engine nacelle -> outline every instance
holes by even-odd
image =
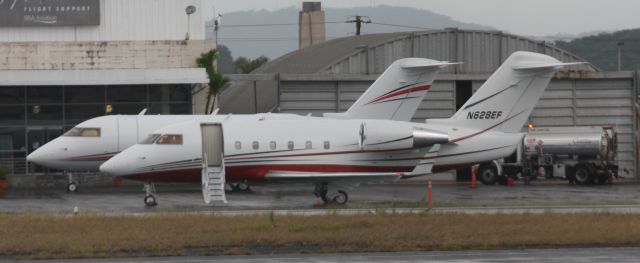
[[[439,132],[422,129],[413,129],[413,148],[419,148],[428,147],[437,144],[443,144],[449,142],[449,138],[448,134],[441,133]]]
[[[428,147],[437,144],[447,143],[450,137],[446,134],[430,130],[414,128],[410,123],[404,124],[400,124],[397,122],[387,123],[389,122],[372,122],[363,123],[360,128],[360,144],[363,150],[381,150],[404,149],[412,149]]]

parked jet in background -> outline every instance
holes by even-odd
[[[168,125],[189,121],[204,122],[220,122],[231,117],[227,115],[141,115],[115,115],[98,117],[82,122],[63,135],[42,146],[28,155],[27,160],[40,165],[61,170],[72,171],[98,171],[100,165],[116,154],[144,139],[155,130]],[[411,119],[430,88],[438,71],[451,63],[425,59],[401,59],[390,66],[368,89],[346,113],[338,114],[340,118],[389,119],[407,121]],[[254,114],[233,116],[233,120],[257,121],[267,119],[272,120],[306,120],[306,118],[296,114]],[[69,173],[68,191],[76,191],[78,186]],[[172,182],[181,182],[186,180],[176,176]]]
[[[127,149],[103,164],[99,170],[111,175],[148,182],[173,181],[178,177],[207,185],[206,168],[202,170],[202,162],[222,156],[221,171],[228,181],[246,180],[252,182],[293,181],[314,183],[316,187],[314,193],[325,201],[347,202],[348,197],[343,188],[329,189],[329,183],[333,186],[348,182],[360,182],[395,179],[405,176],[414,176],[416,171],[440,172],[500,158],[510,155],[522,139],[521,129],[557,69],[577,63],[563,63],[549,56],[530,52],[513,53],[454,116],[448,119],[432,119],[422,123],[378,119],[301,117],[290,121],[267,118],[255,120],[237,119],[229,117],[217,122],[208,122],[219,126],[213,137],[200,132],[203,122],[191,122],[172,125],[157,130],[143,142]],[[409,82],[385,94],[377,94],[360,99],[354,106],[376,105],[410,97],[398,91],[420,85],[420,77],[404,79]],[[155,196],[148,191],[144,202],[149,205],[155,205]],[[418,72],[424,64],[411,62],[407,70]],[[207,189],[202,189],[207,201]],[[202,158],[204,151],[210,157]]]

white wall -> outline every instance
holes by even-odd
[[[114,41],[137,40],[184,40],[187,30],[187,16],[184,9],[189,5],[194,5],[197,9],[196,13],[191,15],[190,40],[204,40],[205,24],[203,17],[205,8],[213,8],[207,5],[208,1],[202,0],[100,0],[101,21],[99,26],[82,26],[18,27],[0,27],[0,42],[49,41]]]

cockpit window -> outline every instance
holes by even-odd
[[[148,137],[141,142],[139,143],[142,144],[152,144],[162,135],[158,134],[150,134]]]
[[[99,128],[87,128],[75,127],[70,130],[66,132],[63,136],[72,137],[100,137],[101,135],[101,129]]]
[[[181,144],[183,143],[183,139],[181,134],[166,134],[161,136],[157,139],[156,144],[167,144],[176,145]]]

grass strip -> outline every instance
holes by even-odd
[[[29,214],[0,214],[0,258],[19,259],[82,258],[153,256],[247,254],[403,251],[486,249],[586,246],[640,246],[640,215],[632,214],[585,213],[567,214],[430,214],[404,214],[296,216],[257,215],[235,216],[221,216],[197,214],[159,214],[139,216],[110,216],[87,214],[72,216]]]

